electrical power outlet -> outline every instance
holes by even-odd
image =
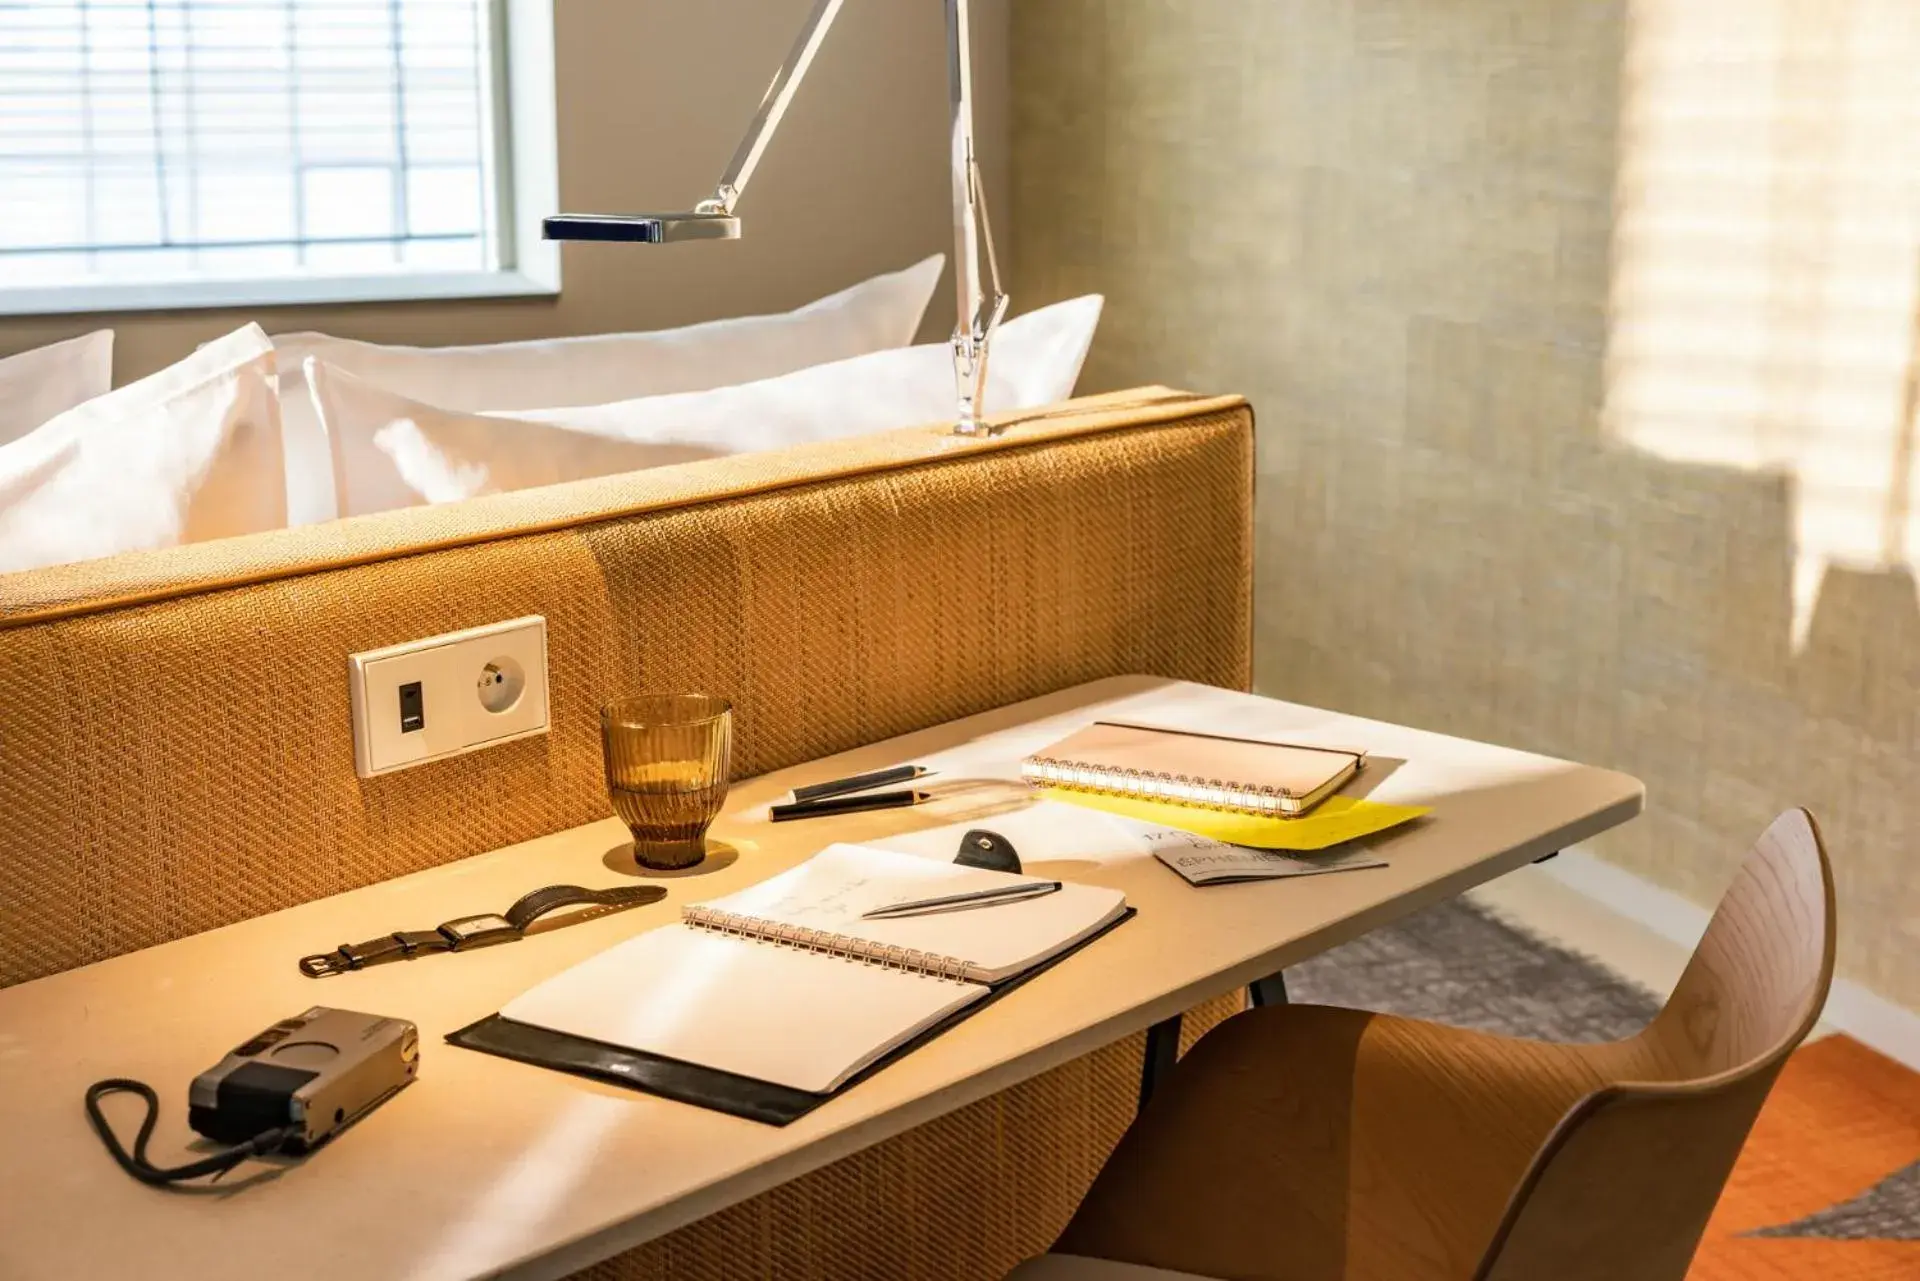
[[[366,778],[548,731],[549,719],[545,620],[532,616],[351,655],[349,665],[356,773]]]

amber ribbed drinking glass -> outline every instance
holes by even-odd
[[[705,854],[705,832],[722,807],[728,791],[731,738],[731,705],[723,699],[699,694],[646,694],[619,699],[602,708],[601,719],[606,780],[613,807],[633,835],[635,859],[646,868],[677,869],[699,864]]]

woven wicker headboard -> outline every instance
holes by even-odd
[[[1250,680],[1252,415],[1243,401],[1153,390],[1072,403],[974,441],[932,427],[686,466],[0,578],[0,985],[21,981],[606,816],[595,710],[614,691],[701,688],[736,702],[735,774],[753,774],[1105,675],[1139,671],[1242,687]],[[549,620],[551,733],[364,782],[353,771],[345,663],[347,654],[529,613]]]

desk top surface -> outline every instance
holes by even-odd
[[[678,1227],[1624,821],[1641,809],[1641,784],[1618,773],[1226,691],[1148,678],[1105,680],[736,784],[711,837],[727,845],[700,870],[661,877],[668,899],[467,954],[433,956],[314,982],[296,973],[296,958],[339,943],[498,909],[540,884],[634,884],[623,826],[607,820],[0,991],[0,1276],[26,1278],[125,1275],[134,1250],[143,1276],[195,1278],[559,1276]],[[843,839],[950,858],[964,829],[988,823],[1020,848],[1029,871],[1122,888],[1139,913],[1131,923],[796,1123],[781,1129],[448,1046],[441,1039],[542,979],[640,931],[675,920],[682,906],[731,892]],[[1232,733],[1365,745],[1374,755],[1363,790],[1379,800],[1432,805],[1429,819],[1378,840],[1387,869],[1196,890],[1154,860],[1122,824],[1089,810],[1034,800],[1016,780],[1019,757],[1098,717],[1126,717]],[[421,1079],[307,1162],[250,1166],[209,1192],[151,1190],[119,1172],[88,1129],[80,1103],[86,1085],[109,1075],[145,1079],[158,1089],[163,1113],[152,1144],[158,1165],[187,1160],[186,1084],[249,1034],[316,1003],[410,1018],[421,1026]],[[766,809],[795,785],[911,761],[940,771],[922,785],[940,798],[919,808],[772,825]],[[133,1099],[107,1103],[123,1135],[132,1136]]]

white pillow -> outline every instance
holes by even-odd
[[[911,343],[945,263],[937,254],[901,271],[880,275],[786,313],[719,320],[676,329],[458,347],[383,346],[310,332],[275,336],[289,467],[290,516],[296,525],[347,513],[337,476],[332,499],[313,488],[312,477],[326,475],[328,449],[304,386],[304,362],[312,357],[405,396],[446,409],[474,411],[593,404],[735,384]]]
[[[754,383],[582,408],[537,410],[510,417],[456,412],[422,404],[316,362],[307,371],[315,407],[334,446],[348,514],[362,514],[429,502],[440,502],[728,454],[756,451],[950,419],[956,407],[951,351],[947,344],[932,344],[861,356]],[[1035,311],[1003,325],[992,346],[985,411],[1002,414],[1054,403],[1071,395],[1100,315],[1102,298],[1092,295]]]
[[[166,369],[60,415],[20,439],[0,447],[0,570],[17,570],[276,528],[285,524],[283,461],[271,342],[258,325],[250,324]]]
[[[110,391],[113,332],[110,328],[0,359],[0,445],[20,438],[60,414]]]

